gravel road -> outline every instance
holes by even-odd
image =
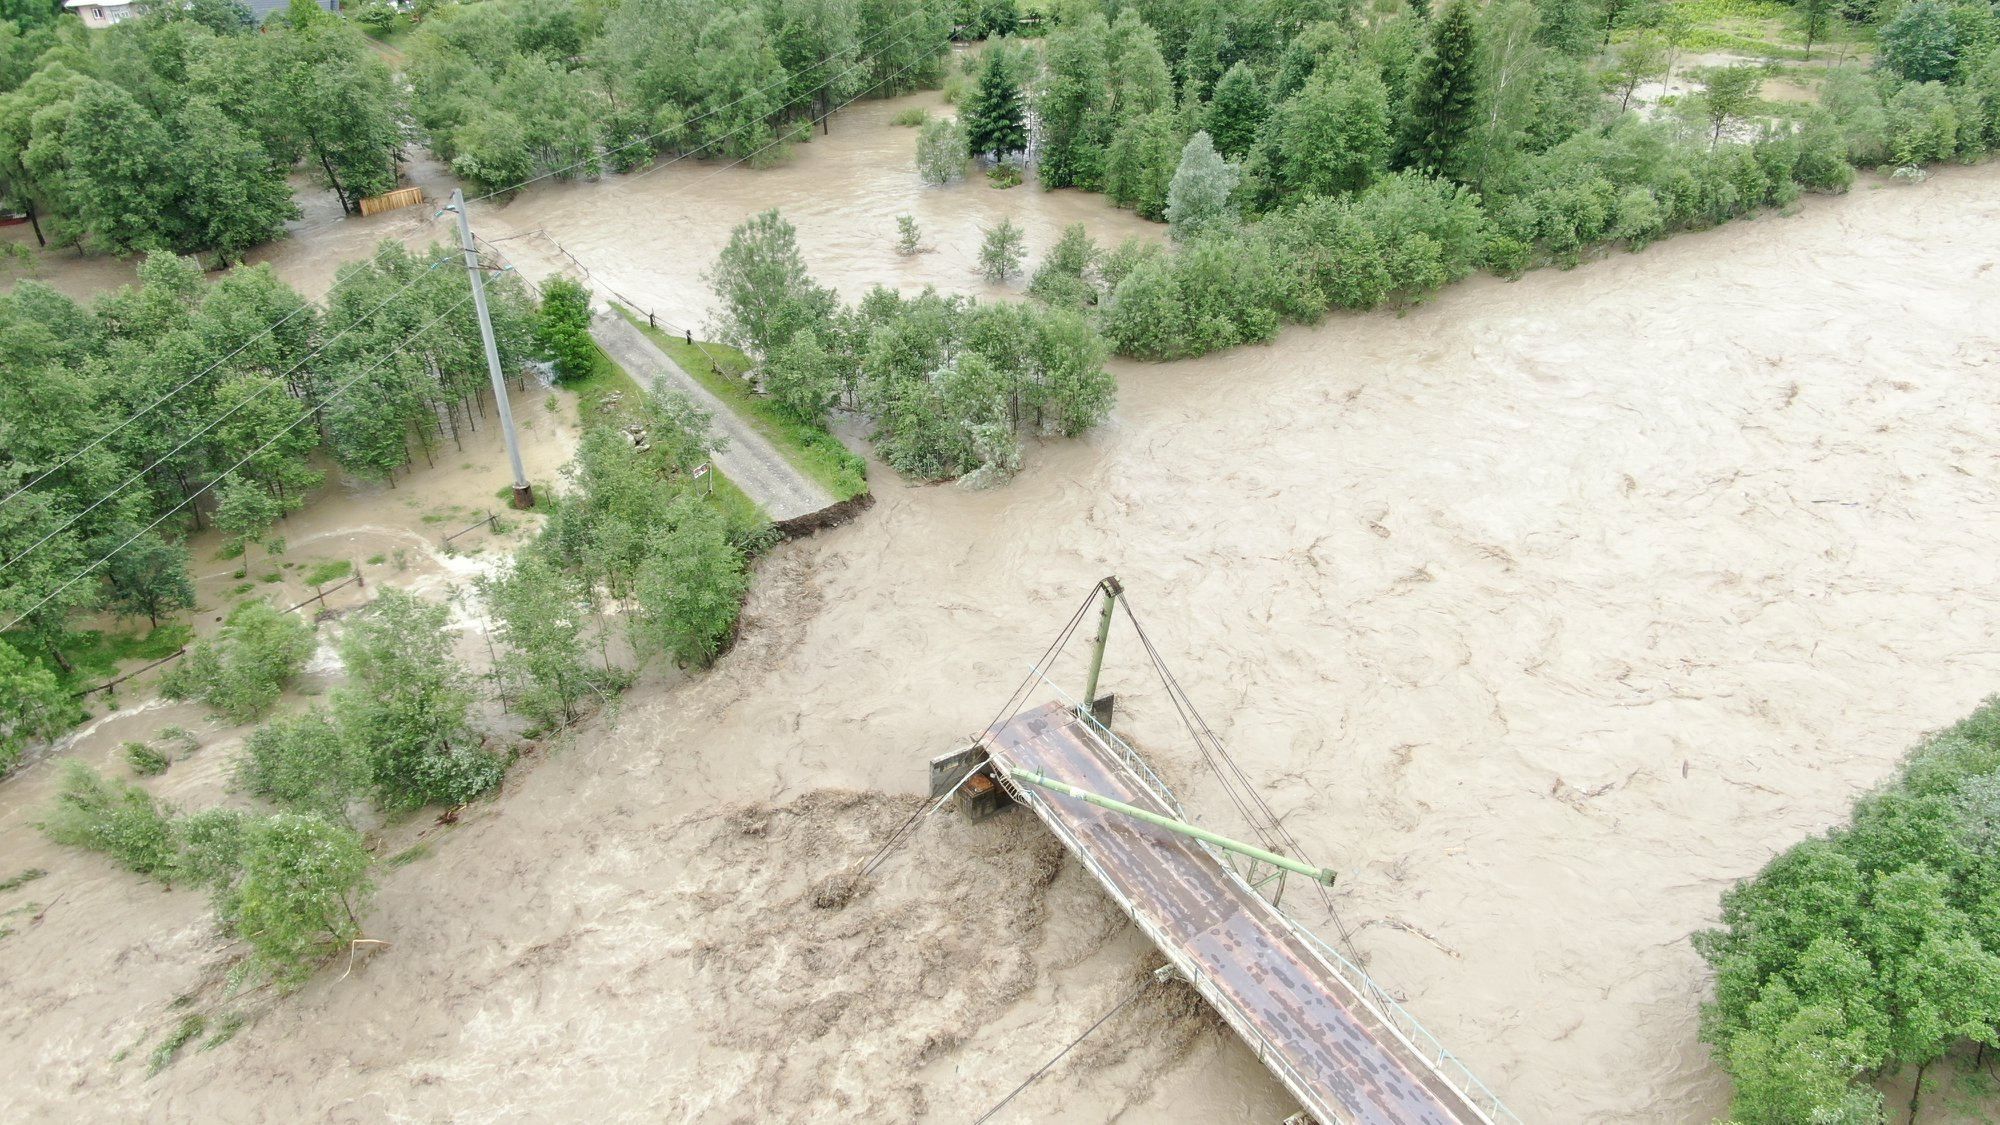
[[[715,463],[727,477],[763,507],[768,517],[777,522],[814,512],[835,504],[835,498],[796,468],[760,434],[685,371],[643,333],[615,313],[598,313],[592,319],[591,334],[612,358],[644,386],[664,382],[688,396],[696,405],[713,416],[714,429],[727,438],[727,448],[715,455]]]

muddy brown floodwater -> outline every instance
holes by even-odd
[[[2000,683],[2000,557],[1993,548],[2000,419],[2000,165],[1839,198],[1513,283],[1477,278],[1408,313],[1341,317],[1262,346],[1165,366],[1122,364],[1118,413],[1088,439],[1036,447],[1015,483],[986,493],[906,486],[878,467],[876,508],[851,525],[782,547],[761,565],[738,648],[692,683],[648,686],[381,879],[368,933],[391,944],[256,1014],[236,1040],[147,1077],[143,1060],[222,956],[198,894],[162,891],[33,835],[30,775],[0,788],[0,855],[53,873],[2,901],[59,899],[40,923],[0,942],[1,1117],[801,1121],[969,1121],[1113,1003],[1154,960],[1145,943],[1025,815],[973,826],[935,817],[844,910],[813,905],[820,879],[860,859],[912,806],[926,760],[981,727],[1097,577],[1117,573],[1209,719],[1301,839],[1343,874],[1338,903],[1373,971],[1529,1121],[1704,1120],[1724,1110],[1728,1085],[1695,1037],[1705,973],[1686,936],[1714,919],[1718,892],[1789,844],[1836,821],[1920,733],[1955,719]],[[1018,207],[1038,252],[1073,215],[1110,237],[1135,226],[1090,198],[968,185],[922,194],[901,166],[911,134],[881,124],[894,103],[855,113],[786,169],[697,181],[701,169],[532,193],[500,212],[515,231],[542,227],[668,316],[703,312],[696,276],[736,216],[784,201],[815,272],[851,295],[869,280],[965,285],[962,245],[906,264],[889,251],[889,215],[916,207],[930,229],[963,231]],[[1274,1080],[1182,996],[1163,991],[1132,1007],[1007,1109],[1010,1121],[1277,1121],[1291,1108]],[[1119,632],[1105,676],[1128,728],[1203,817],[1227,826],[1130,635]],[[646,202],[684,173],[685,234]]]

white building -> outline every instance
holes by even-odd
[[[133,14],[132,0],[65,0],[64,8],[78,13],[86,27],[94,29],[105,28],[122,21]]]

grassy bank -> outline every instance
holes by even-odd
[[[192,629],[184,623],[166,622],[153,629],[141,620],[132,631],[110,631],[88,630],[72,633],[66,639],[63,652],[73,667],[72,672],[64,673],[35,638],[23,631],[0,634],[4,640],[30,659],[38,660],[54,674],[65,689],[76,692],[93,687],[118,676],[124,666],[150,662],[170,655],[192,639]]]
[[[586,424],[593,418],[612,416],[636,416],[636,404],[645,396],[645,391],[632,376],[592,342],[596,361],[589,376],[564,382],[561,387],[578,395],[579,416]],[[732,532],[741,533],[763,528],[770,521],[755,502],[711,463],[711,474],[714,480],[712,500],[722,511]]]
[[[695,345],[650,326],[644,317],[613,301],[614,308],[711,393],[721,400],[775,447],[795,468],[821,485],[839,501],[848,500],[867,491],[864,461],[825,430],[799,422],[782,412],[769,398],[753,393],[741,377],[752,365],[747,355],[726,345],[706,342]]]

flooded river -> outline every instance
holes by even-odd
[[[970,827],[939,816],[885,865],[882,884],[842,911],[811,906],[813,881],[860,858],[911,809],[927,759],[982,726],[1098,577],[1116,573],[1197,703],[1298,837],[1343,874],[1337,902],[1373,972],[1528,1121],[1706,1120],[1724,1111],[1728,1086],[1695,1037],[1704,973],[1686,935],[1713,920],[1718,892],[1789,844],[1836,821],[1920,733],[1953,720],[2000,684],[2000,558],[1993,549],[2000,415],[2000,164],[1854,194],[1514,283],[1477,278],[1408,313],[1341,317],[1262,346],[1165,366],[1121,364],[1118,412],[1089,438],[1034,448],[1018,481],[989,493],[906,485],[876,468],[877,506],[854,524],[780,549],[761,567],[741,644],[705,678],[635,691],[621,712],[555,749],[405,866],[385,868],[369,934],[392,944],[261,1013],[233,1042],[146,1079],[142,1059],[220,952],[198,894],[166,893],[34,838],[20,783],[0,793],[0,851],[52,869],[36,897],[67,893],[41,924],[0,942],[0,1049],[18,1078],[0,1090],[0,1117],[130,1116],[430,1120],[970,1121],[1114,1003],[1153,961],[1146,945],[1024,815]],[[779,202],[796,221],[813,272],[851,297],[872,281],[969,289],[976,227],[1015,213],[1036,257],[1078,216],[1108,239],[1143,227],[1086,196],[917,186],[890,103],[856,112],[781,170],[729,174],[687,165],[617,184],[540,190],[494,213],[531,274],[566,245],[612,285],[675,319],[705,312],[697,275],[739,217]],[[1006,1121],[1277,1121],[1290,1109],[1281,1089],[1227,1033],[1162,992],[1123,1014],[1007,1109]],[[1105,676],[1128,726],[1199,813],[1228,826],[1131,635],[1119,631]],[[905,262],[890,249],[896,212],[914,211],[940,250]],[[300,244],[277,253],[294,279],[312,273]],[[1058,673],[1079,680],[1079,644]]]

